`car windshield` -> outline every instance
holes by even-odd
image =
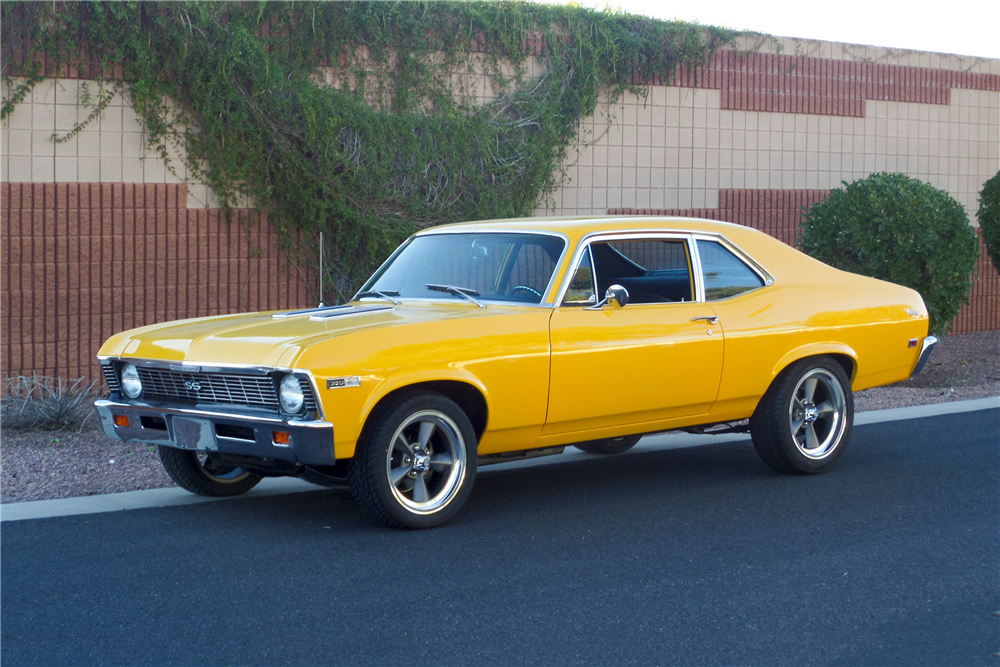
[[[480,233],[445,233],[415,237],[385,266],[369,280],[361,292],[380,292],[401,298],[464,299],[460,291],[481,301],[507,301],[540,304],[565,245],[565,240],[555,236],[527,233]]]

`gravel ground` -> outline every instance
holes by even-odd
[[[7,503],[102,494],[174,486],[162,468],[155,447],[109,440],[92,420],[79,432],[3,431],[0,443],[0,502]],[[966,400],[1000,395],[1000,330],[945,337],[934,351],[928,365],[920,375],[905,382],[855,393],[856,411],[867,411]]]

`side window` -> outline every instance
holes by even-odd
[[[706,300],[710,301],[722,299],[762,287],[765,282],[741,260],[718,242],[712,241],[698,240],[698,250],[701,262],[705,286]]]
[[[562,306],[586,306],[597,302],[594,286],[590,252],[584,253],[568,288]]]
[[[628,290],[630,303],[666,303],[691,301],[693,292],[687,240],[682,239],[636,239],[605,242],[596,242],[591,245],[598,294],[603,294],[612,284],[620,284]]]

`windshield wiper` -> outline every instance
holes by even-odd
[[[447,292],[459,296],[476,304],[482,309],[486,309],[486,304],[472,297],[479,296],[477,291],[469,288],[459,287],[449,285],[431,284],[425,284],[426,288],[433,291]]]
[[[400,301],[391,297],[399,296],[400,292],[396,291],[385,290],[381,291],[373,290],[358,293],[356,297],[358,299],[369,297],[375,297],[384,299],[390,301],[395,305],[400,305]]]

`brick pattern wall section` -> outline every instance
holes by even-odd
[[[762,231],[789,245],[795,246],[803,209],[821,201],[830,193],[826,190],[732,190],[720,190],[719,197],[720,205],[718,209],[647,209],[617,208],[608,210],[608,215],[638,215],[694,217],[735,223]],[[1000,329],[1000,274],[992,265],[987,255],[985,245],[980,234],[980,252],[968,303],[962,307],[952,322],[954,334]]]
[[[756,111],[864,117],[866,100],[875,100],[950,105],[952,88],[1000,92],[1000,75],[875,63],[842,61],[833,59],[760,53],[742,54],[729,49],[717,53],[709,64],[702,68],[681,68],[670,85],[721,90],[721,108],[729,110]],[[646,83],[663,86],[664,80],[654,75]]]
[[[609,215],[643,215],[691,217],[730,222],[750,227],[766,233],[789,245],[795,246],[803,207],[809,207],[825,199],[829,195],[829,190],[771,190],[749,189],[724,189],[719,191],[719,208],[679,209],[647,209],[617,208],[608,210]]]
[[[3,374],[60,376],[66,378],[101,377],[94,358],[101,344],[111,335],[122,330],[163,321],[243,311],[301,307],[310,304],[306,281],[289,268],[279,248],[278,236],[263,216],[254,226],[225,220],[218,209],[186,209],[184,185],[100,184],[2,184],[0,190],[2,202],[2,342],[0,346]]]
[[[953,321],[953,333],[957,334],[1000,329],[1000,274],[989,259],[985,245],[980,234],[980,255],[977,261],[975,277],[970,292],[968,304],[964,305]]]

